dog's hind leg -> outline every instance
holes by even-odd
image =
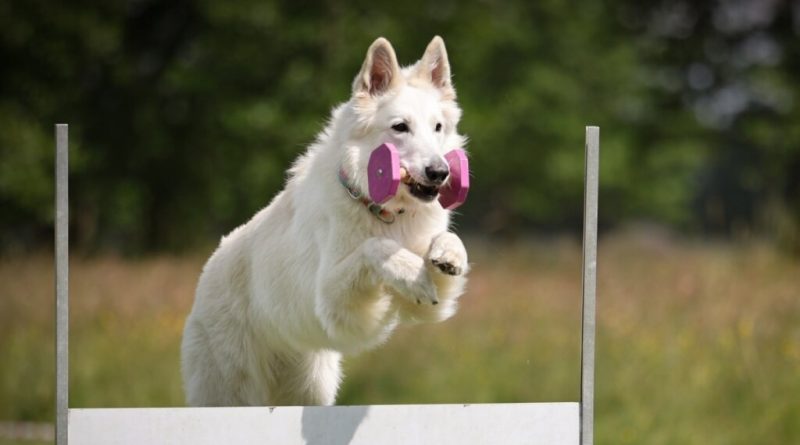
[[[221,363],[218,356],[202,323],[190,317],[184,332],[182,347],[182,370],[185,390],[188,406],[227,406],[244,405],[230,385],[230,379],[227,374],[229,363]]]
[[[331,405],[335,402],[335,398],[341,379],[341,371],[340,366],[341,354],[335,351],[326,350],[303,353],[283,353],[271,356],[270,371],[270,405]]]
[[[249,334],[243,330],[229,329],[224,337],[217,329],[217,335],[212,335],[207,324],[190,315],[185,329],[182,345],[182,370],[187,402],[191,406],[234,406],[263,405],[267,404],[269,395],[263,377],[259,372],[259,367],[253,361],[255,354]]]

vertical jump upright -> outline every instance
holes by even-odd
[[[593,445],[595,354],[595,342],[596,292],[598,199],[599,177],[599,126],[587,126],[585,130],[585,160],[584,193],[583,243],[582,264],[582,329],[581,364],[580,437],[581,445]]]
[[[55,427],[56,445],[67,445],[68,415],[68,381],[69,377],[68,358],[69,295],[68,290],[69,283],[68,260],[68,221],[69,217],[68,194],[68,124],[56,124],[55,128],[56,150],[55,175],[56,179],[55,208],[55,286],[56,312],[55,317],[56,345],[56,418]]]

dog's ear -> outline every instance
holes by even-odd
[[[360,72],[356,77],[353,83],[353,95],[366,94],[372,96],[378,96],[384,93],[397,84],[400,79],[400,71],[395,52],[389,41],[382,37],[374,41],[367,51],[367,55]]]
[[[417,75],[429,81],[436,87],[442,91],[447,98],[455,98],[455,91],[452,87],[450,66],[444,42],[440,36],[435,36],[428,45],[422,59],[418,62],[417,71]]]

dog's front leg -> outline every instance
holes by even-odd
[[[433,280],[425,259],[387,238],[370,238],[345,257],[336,261],[331,257],[322,257],[316,288],[316,313],[330,339],[343,350],[370,346],[384,339],[396,322],[397,314],[393,307],[390,294],[386,292],[385,286],[392,290],[392,294],[399,295],[407,302],[416,306],[429,306],[438,304],[437,287]],[[342,250],[331,248],[326,252],[337,252]]]
[[[458,236],[450,232],[443,232],[433,238],[424,259],[430,275],[436,287],[440,303],[436,307],[405,304],[401,303],[400,307],[405,318],[410,321],[441,321],[448,318],[454,314],[457,308],[457,300],[463,294],[466,281],[466,274],[469,268],[466,249]]]

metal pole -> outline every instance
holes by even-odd
[[[55,432],[57,445],[67,445],[68,433],[68,319],[69,315],[68,304],[68,214],[68,124],[56,124],[55,128],[56,146],[56,159],[55,168],[56,182],[55,205],[56,209],[55,222],[55,259],[56,329],[56,421]]]
[[[584,196],[583,253],[582,268],[583,272],[582,281],[582,338],[581,361],[581,401],[580,406],[581,428],[581,445],[593,445],[594,406],[595,330],[596,300],[596,270],[598,202],[599,164],[599,127],[593,126],[586,126]]]

